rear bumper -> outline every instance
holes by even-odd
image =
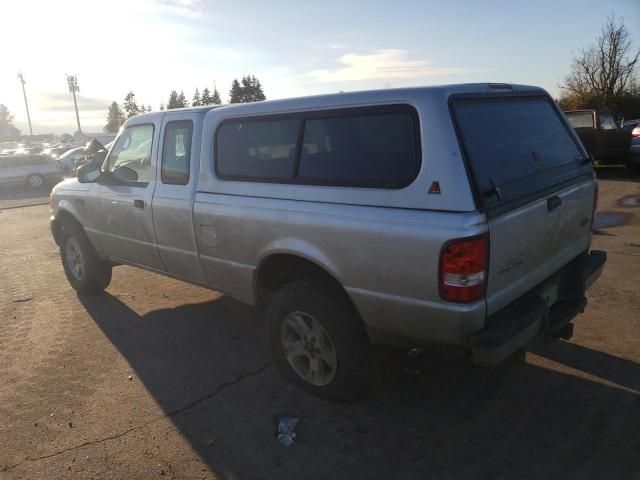
[[[495,366],[531,340],[541,334],[557,337],[562,335],[573,318],[583,311],[587,303],[585,293],[601,274],[606,260],[606,251],[592,251],[588,254],[584,254],[565,266],[541,285],[509,305],[497,313],[488,318],[484,329],[468,337],[474,363],[483,366]],[[553,284],[558,284],[558,301],[549,309],[541,292]]]

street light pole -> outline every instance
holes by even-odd
[[[66,77],[68,85],[69,90],[73,95],[74,104],[76,117],[77,122],[78,132],[82,133],[81,130],[79,117],[76,96],[76,92],[79,92],[79,87],[77,83],[77,75],[67,75]]]
[[[26,81],[24,80],[22,72],[20,72],[19,74],[18,72],[18,77],[21,82],[23,91],[23,94],[25,105],[29,128],[30,132],[30,136],[33,136],[32,126],[31,122],[30,115],[27,98],[26,93],[25,85]]]

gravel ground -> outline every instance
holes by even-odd
[[[428,478],[523,479],[619,479],[640,478],[640,200],[640,181],[621,178],[613,170],[602,173],[599,221],[593,247],[608,250],[609,259],[601,280],[590,290],[587,311],[577,319],[574,339],[537,344],[524,363],[513,360],[491,371],[469,366],[460,353],[437,347],[414,359],[390,352],[379,353],[385,372],[383,385],[365,401],[352,405],[330,403],[308,396],[285,383],[272,365],[259,312],[216,293],[129,267],[117,267],[106,294],[80,298],[66,282],[55,245],[48,231],[48,205],[0,210],[0,479],[179,479]],[[278,416],[300,416],[295,445],[286,448],[274,440]]]

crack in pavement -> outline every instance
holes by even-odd
[[[11,465],[6,465],[0,468],[0,472],[7,472],[16,468],[26,462],[34,462],[54,457],[68,452],[95,445],[108,441],[117,439],[126,435],[133,431],[140,429],[165,418],[170,418],[183,413],[206,401],[216,397],[225,390],[242,382],[247,379],[259,375],[274,363],[271,361],[266,363],[257,369],[244,374],[238,375],[234,380],[223,383],[219,386],[211,393],[201,397],[181,407],[154,418],[146,422],[127,429],[122,432],[97,439],[84,442],[81,444],[70,447],[48,454],[36,457],[26,457],[18,463]]]

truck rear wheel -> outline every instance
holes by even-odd
[[[277,366],[285,378],[298,387],[319,397],[334,400],[350,402],[355,400],[368,391],[372,380],[372,370],[369,341],[352,306],[339,294],[322,282],[305,279],[286,284],[277,291],[267,313],[268,328],[271,347]]]
[[[81,228],[73,223],[67,222],[62,228],[60,242],[60,254],[65,273],[70,284],[77,292],[89,294],[102,292],[109,284],[111,280],[112,268],[110,263],[100,259]]]

